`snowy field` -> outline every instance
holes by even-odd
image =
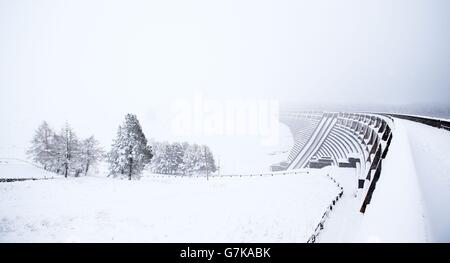
[[[305,242],[313,231],[330,201],[337,195],[338,189],[327,177],[320,174],[299,174],[269,177],[212,178],[208,181],[204,178],[152,178],[148,176],[138,181],[133,181],[95,177],[89,177],[4,183],[0,183],[0,242]],[[41,173],[39,169],[35,168],[35,173]]]

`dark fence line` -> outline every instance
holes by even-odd
[[[288,175],[297,174],[309,174],[309,171],[297,171],[293,170],[295,171],[289,171],[267,172],[263,173],[243,174],[233,174],[209,175],[208,178],[229,178],[233,177],[235,178],[250,177],[260,177]],[[207,176],[205,175],[194,175],[164,174],[155,174],[148,177],[155,178],[207,178]]]
[[[333,209],[333,208],[337,203],[343,196],[344,194],[344,190],[342,186],[331,176],[327,173],[327,177],[338,187],[340,191],[336,196],[331,202],[322,216],[321,220],[320,221],[316,227],[313,233],[307,241],[307,243],[315,243],[322,230],[324,229],[327,218],[329,218],[329,215]]]
[[[248,174],[232,174],[216,176],[214,177],[245,177],[270,176],[290,175],[293,174],[309,174],[309,171],[279,171],[275,172],[258,173]]]
[[[388,113],[390,114],[383,114],[398,118],[417,122],[428,125],[434,127],[447,130],[448,131],[450,131],[450,121],[441,120],[439,119],[435,119],[424,117],[415,116],[399,114],[392,114]]]
[[[41,180],[49,180],[53,179],[53,177],[51,178],[0,178],[0,183],[11,182],[23,181],[27,181],[32,180],[32,181]]]

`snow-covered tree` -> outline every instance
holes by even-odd
[[[112,175],[115,176],[119,174],[125,175],[125,171],[124,169],[126,160],[124,159],[126,158],[123,153],[121,153],[122,149],[124,148],[123,143],[122,127],[120,125],[117,132],[116,138],[113,139],[113,142],[112,147],[110,151],[107,155],[108,159],[109,167],[110,172],[108,176]]]
[[[119,175],[127,175],[130,181],[133,176],[139,176],[145,165],[149,163],[152,157],[152,151],[150,146],[148,146],[147,140],[143,132],[140,124],[136,116],[132,114],[126,114],[124,123],[119,127],[117,135],[114,141],[110,152],[108,158],[110,165],[110,174],[114,176]]]
[[[183,158],[183,170],[185,174],[191,175],[191,174],[200,170],[201,154],[201,150],[200,146],[196,144],[191,144],[193,145],[189,145],[184,153]]]
[[[81,143],[81,145],[80,150],[81,148],[80,159],[81,163],[83,166],[83,171],[85,175],[86,175],[91,167],[92,166],[96,164],[101,159],[103,155],[103,151],[102,150],[99,146],[99,142],[93,137],[95,136],[92,136],[86,139],[84,139]]]
[[[54,132],[45,121],[38,127],[34,136],[30,147],[27,152],[31,159],[37,163],[41,164],[46,170],[58,173],[63,175],[66,177],[72,174],[76,176],[83,172],[86,174],[91,166],[97,162],[102,156],[102,152],[98,145],[98,143],[93,136],[80,142],[75,133],[67,122],[58,134]]]
[[[47,122],[43,121],[42,123],[35,132],[35,134],[31,142],[31,146],[27,151],[28,156],[35,162],[42,165],[45,170],[52,170],[52,166],[54,155],[55,146],[54,143],[54,133],[47,123]]]
[[[194,173],[206,172],[211,173],[217,171],[212,153],[208,146],[193,144],[191,145],[185,142],[181,143],[177,142],[170,144],[166,142],[153,142],[153,151],[154,155],[152,159],[150,167],[153,172],[165,174],[181,174],[190,175]]]
[[[182,144],[180,143],[175,142],[175,143],[169,145],[169,150],[168,154],[169,162],[169,170],[173,173],[178,174],[182,172],[184,151]]]
[[[61,135],[56,133],[52,136],[53,146],[52,151],[52,155],[51,166],[51,171],[61,174],[63,173],[64,169],[63,169],[65,157],[63,153],[64,151],[64,141]]]
[[[152,151],[153,155],[150,166],[151,170],[156,173],[167,173],[167,157],[168,142],[154,142],[152,147]]]
[[[201,156],[202,156],[200,164],[200,168],[199,170],[204,172],[211,173],[215,172],[217,169],[216,167],[214,158],[212,153],[209,147],[205,145],[204,145],[200,147],[201,149]]]
[[[80,160],[80,144],[77,137],[75,133],[67,122],[61,131],[61,133],[57,136],[58,154],[63,166],[62,171],[66,179],[70,172],[73,172],[77,177],[82,171],[82,166]]]

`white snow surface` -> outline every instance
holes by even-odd
[[[34,178],[35,179],[42,179],[55,177],[59,177],[53,173],[44,170],[35,165],[30,162],[23,160],[12,158],[0,158],[0,178],[21,179],[27,178],[30,179]]]
[[[425,213],[429,224],[430,240],[438,242],[450,242],[450,132],[445,130],[409,121],[401,120],[396,120],[396,122],[401,122],[407,130],[411,146],[411,151],[419,183],[423,201],[426,209]]]
[[[319,171],[313,174],[304,174],[255,177],[211,178],[207,181],[204,177],[196,178],[156,178],[148,175],[141,179],[132,181],[91,176],[76,178],[0,183],[0,242],[304,242],[309,238],[326,208],[337,194],[339,189]],[[36,173],[41,172],[36,167]]]

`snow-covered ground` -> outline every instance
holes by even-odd
[[[138,181],[131,181],[101,177],[59,178],[52,180],[0,183],[0,242],[304,242],[309,238],[326,208],[338,192],[338,188],[325,176],[319,171],[314,174],[306,174],[253,177],[212,178],[208,181],[204,178],[157,178],[146,176]],[[41,173],[36,167],[35,173]]]

